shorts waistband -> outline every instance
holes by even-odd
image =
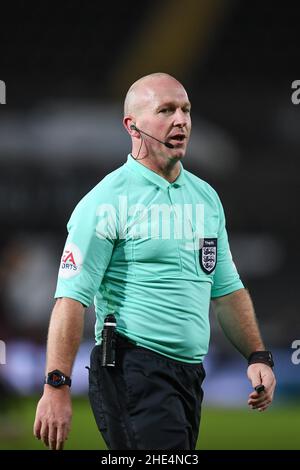
[[[137,345],[132,341],[118,333],[115,334],[116,340],[116,350],[136,349],[141,351],[147,354],[152,354],[150,355],[155,356],[160,360],[168,362],[178,366],[184,366],[190,368],[199,368],[203,369],[203,363],[199,362],[200,363],[189,363],[178,360],[173,359],[166,356],[150,349]]]

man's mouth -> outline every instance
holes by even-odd
[[[173,135],[170,139],[172,141],[176,141],[178,143],[182,143],[185,139],[186,138],[184,134],[177,134]]]

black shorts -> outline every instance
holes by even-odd
[[[126,341],[117,340],[116,367],[104,367],[100,366],[101,346],[96,346],[92,349],[89,376],[89,397],[96,422],[108,449],[113,450],[139,449],[146,450],[195,450],[199,429],[203,392],[201,386],[205,376],[205,372],[202,364],[187,364],[173,360],[145,348],[134,346]]]

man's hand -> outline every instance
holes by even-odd
[[[247,375],[252,384],[253,388],[261,384],[265,386],[265,390],[260,393],[254,391],[249,395],[248,404],[253,409],[258,409],[259,411],[263,411],[267,409],[270,404],[272,403],[276,381],[274,374],[272,370],[268,365],[261,363],[254,363],[249,366],[247,370]]]
[[[69,386],[65,385],[56,389],[49,385],[45,385],[44,393],[38,404],[36,414],[34,426],[34,434],[37,439],[41,439],[48,448],[49,446],[51,450],[62,450],[70,430],[71,425],[72,413],[71,396]]]

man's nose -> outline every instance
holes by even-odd
[[[174,126],[183,127],[187,125],[190,118],[189,114],[180,109],[178,109],[175,114],[174,119]]]

